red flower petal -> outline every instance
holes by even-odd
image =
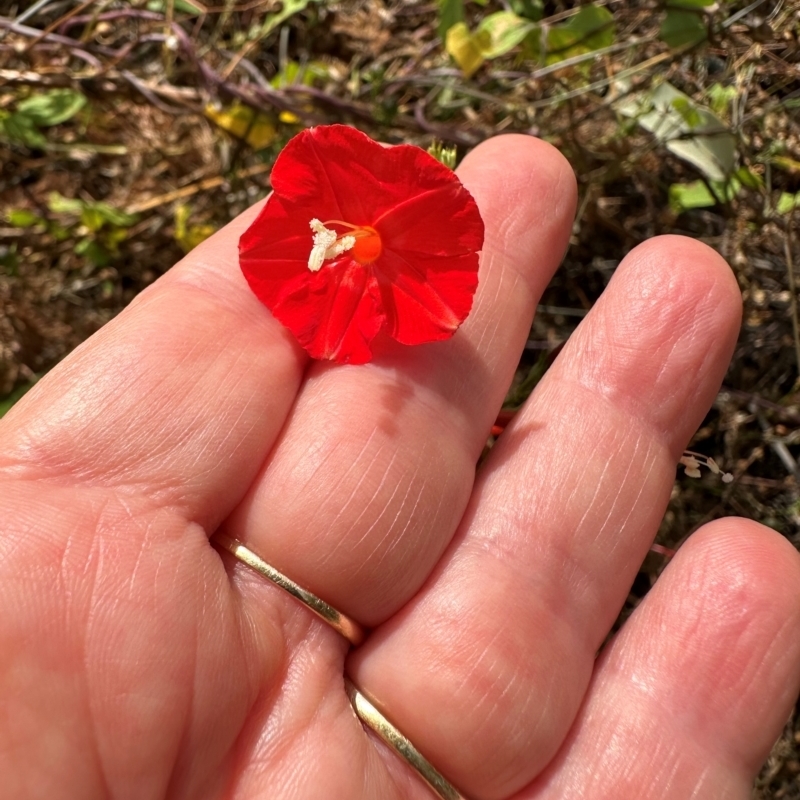
[[[483,244],[484,226],[474,200],[453,173],[421,149],[407,145],[385,148],[351,127],[337,125],[311,128],[292,139],[277,159],[272,173],[273,192],[260,214],[240,240],[240,265],[252,290],[280,322],[289,328],[312,356],[347,363],[364,363],[372,357],[370,343],[385,324],[393,337],[403,344],[416,344],[449,338],[469,313],[477,284],[478,252]],[[379,248],[355,248],[325,260],[317,272],[308,267],[314,237],[308,223],[314,218],[343,236],[353,232],[339,222],[380,235]]]

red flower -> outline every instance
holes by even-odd
[[[398,342],[410,345],[450,338],[469,313],[477,284],[478,256],[485,230],[476,203],[454,173],[420,148],[406,144],[385,148],[357,130],[340,124],[307,129],[292,139],[277,158],[271,176],[273,192],[258,217],[240,239],[240,266],[254,293],[312,356],[347,363],[365,363],[372,358],[371,342],[383,327]]]

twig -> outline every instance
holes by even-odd
[[[749,410],[756,418],[762,430],[764,437],[764,441],[768,444],[778,457],[789,474],[793,476],[796,480],[800,480],[800,470],[796,461],[789,450],[784,440],[774,435],[771,427],[762,414],[757,411],[755,405],[751,404]]]
[[[126,207],[126,212],[130,214],[141,213],[175,201],[189,197],[206,190],[217,187],[227,182],[229,178],[222,176],[214,176],[190,185]],[[238,179],[247,178],[270,171],[272,164],[259,164],[239,171],[234,175]]]
[[[53,33],[44,34],[38,29],[22,25],[10,20],[0,17],[0,28],[4,28],[20,35],[37,38],[47,41],[66,46],[76,55],[92,66],[98,69],[102,67],[100,60],[88,52],[74,39]]]
[[[528,107],[532,109],[539,109],[548,107],[557,102],[561,102],[578,97],[605,87],[616,81],[622,80],[647,70],[665,61],[669,61],[675,58],[675,54],[671,52],[664,52],[627,69],[621,71],[613,76],[596,81],[588,85],[561,95],[557,95],[532,103]]]
[[[798,380],[800,380],[800,325],[798,319],[797,299],[794,274],[791,241],[791,234],[794,212],[789,217],[786,227],[786,234],[784,240],[784,245],[790,293],[793,332],[795,351],[798,369]]]
[[[48,34],[61,27],[62,23],[93,4],[96,0],[84,0],[84,2],[71,10],[62,18],[52,23],[43,30],[39,37],[28,42],[23,52],[28,52],[40,42]]]

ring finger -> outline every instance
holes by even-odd
[[[473,798],[505,798],[531,781],[553,755],[573,721],[592,672],[595,655],[614,620],[664,512],[679,455],[715,396],[738,332],[740,298],[728,265],[702,244],[667,236],[637,248],[620,266],[608,288],[493,451],[480,474],[460,532],[424,590],[353,655],[348,668],[357,685],[457,785]]]

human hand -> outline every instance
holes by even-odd
[[[511,135],[477,147],[458,171],[481,208],[487,231],[475,309],[452,341],[410,348],[386,342],[373,363],[355,368],[312,362],[251,294],[237,266],[237,238],[255,216],[254,208],[197,249],[37,385],[0,424],[0,797],[199,797],[424,800],[432,795],[407,765],[365,731],[354,715],[342,682],[344,671],[467,797],[483,800],[744,798],[800,689],[800,558],[785,540],[762,526],[738,518],[711,523],[689,539],[619,634],[596,657],[664,514],[679,456],[716,394],[737,336],[740,298],[728,266],[704,245],[672,236],[654,240],[633,251],[475,477],[475,465],[515,369],[538,298],[566,248],[576,200],[572,170],[550,146]],[[295,600],[208,542],[217,529],[241,541],[306,588],[374,631],[357,650]]]

